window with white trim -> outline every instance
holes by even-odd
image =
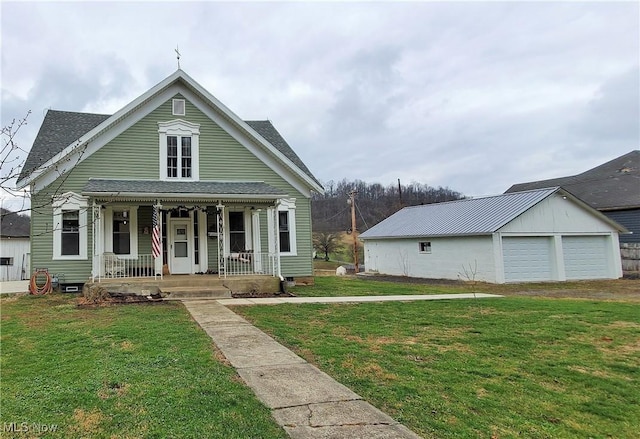
[[[419,253],[424,253],[426,254],[431,253],[431,242],[419,242]]]
[[[194,124],[184,120],[177,119],[169,122],[159,122],[159,138],[160,178],[163,180],[199,180],[199,124]]]
[[[185,116],[186,110],[185,100],[183,99],[173,99],[172,102],[172,114],[178,116]]]
[[[114,211],[113,220],[113,232],[112,236],[113,244],[113,253],[118,254],[130,254],[130,236],[131,234],[129,212],[128,210],[123,210],[121,211]]]
[[[70,192],[55,198],[53,202],[53,259],[60,260],[64,259],[77,260],[87,260],[87,199],[75,193]]]
[[[278,214],[279,247],[282,253],[287,253],[291,252],[291,235],[290,230],[289,211],[279,211]]]
[[[280,254],[284,256],[297,256],[296,228],[295,211],[295,198],[290,199],[282,199],[279,204],[277,214],[275,220],[278,223],[274,227],[273,220],[273,209],[270,209],[271,214],[268,215],[269,245],[269,251],[274,252],[274,246],[272,240],[278,239],[278,246]],[[274,228],[277,228],[277,236],[272,235]]]
[[[138,206],[119,206],[107,206],[104,215],[104,251],[123,256],[137,257],[138,253]]]
[[[62,210],[62,220],[61,243],[61,254],[65,256],[75,255],[76,257],[80,252],[80,222],[79,217],[80,215],[79,210]]]
[[[12,257],[0,257],[0,266],[13,266],[14,264],[14,258]]]

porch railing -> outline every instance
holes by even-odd
[[[133,258],[126,256],[121,256],[111,253],[107,253],[99,255],[100,261],[100,270],[99,279],[127,278],[132,277],[155,277],[155,260],[151,254],[143,254]]]
[[[278,266],[277,268],[278,259],[276,253],[260,252],[231,252],[226,258],[226,269],[225,271],[227,276],[258,275],[263,275],[278,276]]]

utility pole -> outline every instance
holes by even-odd
[[[354,264],[355,266],[355,274],[359,273],[358,250],[357,244],[356,225],[356,215],[355,196],[357,193],[357,191],[353,190],[349,193],[350,198],[349,199],[349,203],[351,206],[351,231],[353,238]]]

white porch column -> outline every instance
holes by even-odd
[[[260,213],[261,209],[257,209],[252,211],[251,215],[252,225],[252,236],[253,258],[253,262],[254,266],[253,269],[255,273],[263,273],[262,256],[261,240],[260,225]]]
[[[102,275],[102,263],[101,265],[103,250],[103,241],[104,243],[103,233],[101,207],[95,200],[93,200],[92,211],[92,238],[93,242],[92,263],[92,281],[95,281],[95,278],[100,278]]]
[[[217,235],[218,251],[218,273],[219,277],[226,277],[226,270],[225,247],[224,243],[225,229],[225,221],[224,206],[220,200],[216,206]]]
[[[163,277],[163,233],[164,223],[163,225],[161,210],[162,206],[158,200],[152,208],[156,212],[151,214],[153,215],[157,213],[156,219],[160,243],[160,256],[154,259],[154,271],[155,276]],[[152,235],[154,232],[152,229]],[[153,234],[152,237],[153,240]]]
[[[278,215],[278,207],[280,203],[280,198],[275,202],[274,206],[267,209],[268,230],[269,252],[273,255],[275,268],[274,266],[275,275],[281,279],[282,279],[281,268],[281,262],[279,246],[279,238]]]

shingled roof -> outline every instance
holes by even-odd
[[[21,180],[27,177],[36,169],[77,140],[84,134],[88,132],[110,117],[111,115],[74,112],[53,110],[48,110],[46,115],[23,167],[18,180]]]
[[[49,110],[46,115],[18,179],[21,180],[27,177],[40,166],[45,163],[81,137],[110,117],[110,115],[53,110]],[[315,177],[276,129],[269,120],[263,121],[245,121],[249,126],[297,166],[314,181],[319,185],[322,185]]]
[[[504,193],[509,193],[555,186],[561,187],[591,206],[599,210],[615,210],[640,208],[640,150],[635,150],[577,175],[545,180],[515,184]]]
[[[244,121],[266,140],[283,154],[318,184],[322,184],[315,178],[311,172],[284,139],[269,120],[262,121]]]
[[[269,196],[274,197],[285,195],[284,192],[263,182],[227,182],[205,181],[167,181],[145,180],[127,180],[93,179],[88,180],[83,190],[83,194],[94,195],[101,195],[156,194],[175,194],[183,196],[199,194],[209,197],[236,195],[259,196]]]

